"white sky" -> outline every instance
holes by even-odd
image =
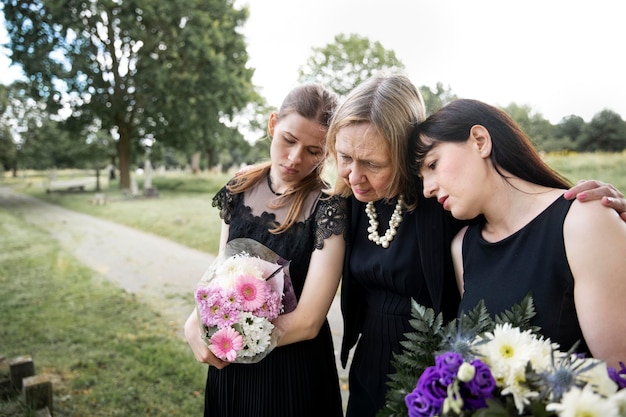
[[[496,105],[505,106],[512,102],[522,105],[528,105],[554,123],[571,114],[579,115],[587,121],[604,109],[611,109],[626,119],[626,3],[620,0],[527,0],[521,1],[487,0],[238,0],[239,4],[248,4],[251,15],[244,29],[248,44],[249,64],[256,69],[254,80],[271,105],[278,106],[284,96],[297,82],[298,70],[308,59],[314,47],[322,47],[332,42],[337,34],[357,34],[379,42],[386,48],[393,50],[405,66],[408,74],[416,85],[434,87],[440,81],[459,97],[474,98]],[[10,60],[0,52],[0,82],[7,83],[14,79],[20,71],[8,67]],[[0,21],[0,44],[7,41],[4,25]]]

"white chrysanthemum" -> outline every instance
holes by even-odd
[[[482,359],[490,368],[498,386],[503,389],[503,394],[509,394],[513,395],[516,406],[520,413],[531,398],[538,395],[521,384],[526,380],[526,367],[529,362],[536,362],[542,366],[545,359],[540,358],[543,354],[549,357],[549,344],[533,335],[531,331],[522,331],[508,323],[496,325],[493,332],[485,335],[482,341],[477,344],[477,350]]]
[[[575,387],[563,395],[562,400],[558,403],[551,403],[547,405],[546,410],[556,412],[559,417],[619,417],[618,409],[612,401],[594,392],[591,386],[587,385],[582,389]]]
[[[555,359],[563,355],[559,350],[559,345],[550,341],[549,339],[543,339],[531,333],[534,340],[533,344],[534,348],[529,351],[529,360],[533,369],[537,372],[542,372],[552,368],[552,360],[553,354]]]
[[[527,364],[531,359],[539,356],[543,351],[541,343],[529,332],[523,332],[518,328],[513,326],[509,323],[497,325],[492,333],[485,334],[483,341],[477,344],[477,350],[479,354],[489,366],[496,380],[506,381],[511,374],[517,375],[520,369],[524,370]]]
[[[580,362],[584,362],[581,369],[590,365],[594,365],[584,372],[580,373],[577,377],[577,379],[585,382],[593,388],[595,392],[606,397],[610,396],[616,392],[618,388],[617,383],[610,378],[608,371],[606,362],[591,358],[581,359],[583,358],[579,358],[574,361],[574,364],[579,364]]]
[[[235,280],[237,277],[243,274],[251,275],[263,279],[263,271],[256,260],[258,258],[252,258],[245,254],[230,256],[219,266],[217,268],[215,272],[215,283],[224,288],[233,288]]]
[[[254,316],[252,313],[246,312],[247,313],[242,313],[238,324],[239,324],[243,338],[243,344],[245,348],[240,353],[240,357],[252,357],[263,352],[269,347],[271,339],[270,338],[274,325],[266,319]]]
[[[616,409],[617,415],[622,416],[626,416],[626,389],[621,389],[611,396],[609,399],[613,404]]]
[[[502,395],[512,395],[514,400],[515,405],[519,413],[523,414],[524,407],[529,404],[531,400],[539,396],[539,393],[531,390],[526,386],[522,383],[526,379],[522,377],[518,377],[516,380],[510,379],[505,387],[502,391]]]

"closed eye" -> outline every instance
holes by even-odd
[[[340,161],[344,163],[348,163],[351,162],[352,158],[347,155],[343,154],[338,154],[338,157]]]
[[[422,174],[426,171],[432,171],[436,169],[437,164],[437,160],[433,160],[431,161],[424,161],[421,165],[419,169],[418,177],[423,180],[424,174]]]

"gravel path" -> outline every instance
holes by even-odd
[[[7,187],[0,187],[0,206],[18,215],[27,222],[36,225],[58,240],[64,249],[75,256],[80,262],[96,271],[99,275],[116,283],[122,288],[155,307],[176,326],[182,330],[183,323],[194,307],[193,291],[202,274],[212,261],[214,256],[176,243],[161,237],[63,208],[13,191]],[[339,349],[341,345],[342,323],[338,297],[336,297],[328,316],[333,333],[337,363],[344,399],[347,398],[347,371],[341,368],[339,360]]]

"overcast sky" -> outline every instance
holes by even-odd
[[[244,30],[247,41],[251,67],[256,68],[254,81],[271,104],[278,106],[284,96],[296,83],[299,67],[305,63],[314,47],[322,47],[332,42],[337,34],[357,34],[379,42],[386,48],[393,50],[406,67],[407,73],[416,85],[434,87],[440,81],[460,97],[478,99],[496,105],[505,106],[512,102],[522,105],[528,105],[555,124],[566,115],[576,114],[588,121],[597,113],[608,108],[626,117],[626,2],[621,0],[526,0],[522,1],[486,0],[237,0],[239,4],[248,4],[250,16]],[[10,60],[0,55],[0,82],[7,83],[16,77],[17,70],[7,70]],[[0,42],[7,42],[4,26],[0,25]]]
[[[512,102],[528,105],[555,124],[566,115],[577,114],[587,121],[606,107],[626,118],[626,2],[619,0],[526,0],[522,1],[486,0],[238,0],[250,8],[250,17],[245,29],[251,66],[256,68],[254,82],[260,86],[271,104],[278,105],[282,98],[295,83],[299,66],[305,63],[314,47],[324,47],[339,33],[363,35],[393,50],[406,67],[407,73],[416,85],[434,86],[440,81],[460,97],[479,99],[495,105],[505,106]]]

